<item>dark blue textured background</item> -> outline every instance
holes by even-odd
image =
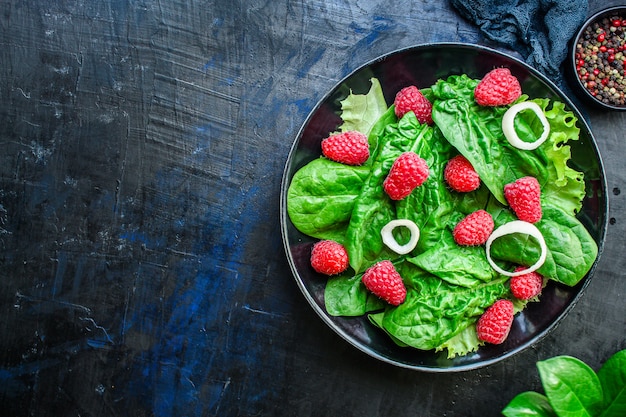
[[[27,2],[10,0],[0,3],[0,394],[0,414],[10,416],[364,416],[495,416],[516,393],[540,388],[535,361],[559,354],[573,354],[596,368],[613,353],[626,347],[625,327],[623,235],[626,231],[623,194],[626,177],[623,166],[625,115],[584,108],[605,160],[612,218],[602,261],[585,295],[565,321],[535,347],[504,362],[480,370],[449,375],[424,374],[379,363],[348,345],[320,321],[298,290],[287,265],[280,236],[278,204],[283,167],[296,134],[315,104],[343,77],[379,55],[416,44],[437,41],[478,43],[516,54],[486,39],[445,1],[229,1],[37,0]],[[616,2],[590,1],[589,13]]]

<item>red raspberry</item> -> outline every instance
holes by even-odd
[[[311,253],[311,265],[316,272],[328,275],[336,275],[346,270],[349,264],[348,255],[344,246],[337,242],[330,240],[324,240],[316,243],[313,247]]]
[[[504,190],[504,195],[511,208],[519,219],[531,223],[536,223],[541,219],[542,215],[541,200],[540,202],[541,190],[538,181],[533,177],[527,176],[519,179],[512,183],[505,185]]]
[[[369,157],[369,145],[367,136],[357,131],[346,131],[348,132],[339,133],[331,135],[321,142],[322,150],[323,155],[331,160],[349,165],[362,165]]]
[[[510,332],[514,316],[514,307],[512,301],[505,299],[500,299],[488,308],[480,317],[476,325],[477,335],[480,340],[493,344],[502,344]]]
[[[510,280],[510,288],[514,297],[521,300],[528,300],[540,294],[543,286],[543,277],[537,272],[534,271],[529,273],[512,277]],[[517,272],[526,269],[526,267],[519,266],[514,270]]]
[[[382,260],[365,271],[362,277],[362,281],[367,289],[390,304],[397,306],[403,303],[406,298],[407,292],[400,274],[396,270],[393,264],[388,260]]]
[[[398,92],[394,101],[396,117],[400,118],[410,111],[413,111],[418,121],[423,124],[433,124],[432,113],[432,105],[429,101],[420,91],[416,86],[410,86],[404,88]]]
[[[429,169],[425,160],[419,157],[416,153],[410,151],[402,154],[395,160],[386,178],[383,183],[384,190],[392,200],[400,200],[406,197],[417,187],[423,184],[429,176]]]
[[[477,210],[467,216],[457,224],[453,230],[453,236],[456,243],[465,246],[476,246],[484,244],[488,239],[494,228],[494,222],[491,214],[484,210]]]
[[[508,68],[496,68],[485,75],[475,88],[474,95],[476,103],[482,106],[504,106],[512,103],[520,97],[522,93],[521,87],[517,78],[513,76]]]
[[[476,190],[480,185],[480,179],[478,174],[474,169],[471,163],[462,155],[458,155],[449,160],[444,170],[444,178],[450,187],[454,190],[460,192],[470,192]]]

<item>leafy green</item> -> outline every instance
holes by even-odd
[[[587,230],[577,218],[550,204],[544,204],[542,218],[536,225],[543,236],[548,249],[546,260],[538,270],[541,275],[570,286],[576,285],[580,280],[590,269],[597,256],[597,245]],[[492,246],[492,258],[508,261],[514,264],[528,266],[534,264],[540,254],[540,249],[536,240],[525,235],[514,234],[502,237],[496,240]],[[514,219],[512,214],[507,211],[499,211],[494,217],[494,221],[498,226]]]
[[[502,134],[502,118],[507,107],[482,107],[474,102],[472,92],[478,82],[464,75],[438,81],[432,91],[438,99],[433,106],[433,118],[445,137],[471,162],[485,184],[498,201],[506,205],[506,200],[503,193],[504,186],[523,176],[534,176],[540,184],[545,199],[573,214],[579,210],[584,193],[584,182],[580,173],[567,166],[567,162],[571,157],[571,149],[565,142],[579,139],[579,131],[574,114],[567,111],[562,103],[556,101],[549,110],[550,99],[538,99],[532,100],[542,108],[550,125],[550,136],[534,153],[519,149],[510,145]],[[532,112],[521,112],[516,119],[515,126],[520,138],[530,141],[536,137],[539,122]]]
[[[503,411],[502,414],[507,417],[558,417],[549,402],[548,398],[544,395],[531,391],[518,394],[506,407]]]
[[[420,124],[412,111],[398,120],[393,106],[387,107],[379,81],[374,78],[366,95],[350,93],[341,103],[343,123],[339,131],[357,130],[368,135],[371,156],[362,166],[353,167],[318,158],[299,169],[294,175],[287,194],[288,213],[295,227],[303,233],[319,239],[333,239],[347,248],[351,267],[344,274],[328,278],[324,293],[325,307],[329,314],[340,316],[367,316],[373,325],[382,328],[397,345],[424,349],[447,350],[449,357],[475,351],[481,344],[476,336],[475,321],[498,298],[511,298],[507,277],[501,276],[489,266],[483,247],[460,247],[452,239],[452,228],[466,215],[482,208],[491,213],[497,226],[516,219],[503,196],[504,185],[522,176],[531,175],[537,178],[542,188],[543,219],[536,224],[544,237],[548,248],[546,261],[539,270],[546,278],[568,285],[574,285],[584,277],[597,257],[597,244],[576,216],[586,192],[583,174],[567,165],[572,157],[569,142],[578,139],[577,119],[560,102],[543,99],[533,99],[543,110],[551,127],[547,141],[534,151],[522,151],[511,146],[502,134],[502,117],[507,107],[480,107],[474,102],[473,91],[478,81],[461,74],[449,77],[422,91],[433,104],[434,125]],[[396,158],[407,151],[415,152],[428,162],[429,178],[405,199],[397,201],[390,200],[383,189],[383,181]],[[361,281],[362,274],[369,266],[383,259],[392,260],[407,288],[407,300],[398,307],[387,305],[370,293]],[[500,237],[492,247],[491,257],[506,268],[533,264],[539,255],[539,247],[532,237],[517,234]],[[397,255],[383,244],[380,229],[393,219],[410,219],[418,225],[421,234],[418,244],[408,255]],[[451,191],[442,177],[448,160],[459,153],[466,156],[480,174],[482,186],[469,194]],[[521,112],[514,121],[516,132],[524,140],[533,140],[542,133],[543,126],[532,112]],[[515,301],[516,312],[524,308],[527,302]],[[395,230],[398,242],[406,238],[402,231]],[[519,101],[529,100],[525,95]]]
[[[368,312],[381,309],[383,305],[382,301],[371,294],[365,287],[361,280],[361,275],[350,276],[342,275],[329,278],[325,290],[325,306],[328,313],[334,316],[361,316]]]
[[[367,134],[378,119],[384,114],[387,109],[381,85],[378,79],[372,77],[370,90],[365,95],[355,94],[351,91],[347,98],[341,102],[341,107],[342,111],[341,116],[343,123],[340,128],[342,132],[355,130]]]
[[[485,282],[491,281],[497,277],[499,273],[492,269],[487,260],[484,248],[477,246],[460,246],[455,243],[450,231],[447,231],[440,244],[432,247],[428,249],[416,256],[408,259],[408,261],[436,276],[440,279],[454,285],[463,287],[472,288]]]
[[[339,163],[323,158],[318,158],[303,167],[294,174],[287,196],[287,208],[290,218],[300,231],[308,235],[321,239],[330,239],[335,240],[343,244],[346,229],[351,217],[354,206],[364,182],[369,174],[369,170],[365,167],[355,167]]]
[[[475,351],[483,344],[478,338],[477,333],[473,325],[469,325],[449,339],[441,343],[435,350],[440,351],[446,350],[448,359],[457,356],[462,356]]]
[[[570,356],[558,356],[542,361],[536,362],[545,395],[531,391],[521,393],[514,397],[502,411],[503,415],[507,417],[526,417],[530,416],[545,417],[617,417],[626,415],[626,350],[621,350],[608,359],[597,373],[581,360]]]
[[[616,353],[605,362],[598,372],[598,377],[603,388],[604,398],[604,410],[600,417],[623,417],[626,413],[626,349]]]
[[[498,299],[506,295],[509,291],[506,277],[488,283],[470,288],[451,285],[433,276],[422,279],[421,287],[417,290],[409,290],[406,301],[397,307],[386,309],[382,322],[386,331],[405,344],[424,350],[435,349],[443,343],[474,323],[483,312]]]
[[[383,182],[395,160],[404,152],[411,151],[416,151],[422,141],[427,141],[433,132],[431,127],[419,123],[411,111],[395,124],[388,125],[384,132],[378,138],[378,151],[374,156],[369,177],[365,182],[356,201],[346,234],[346,247],[350,260],[350,264],[357,273],[362,271],[376,262],[394,256],[383,243],[380,231],[387,223],[396,218],[396,211],[393,201],[388,198],[383,188]]]
[[[559,207],[569,214],[575,214],[580,210],[585,193],[584,175],[580,172],[573,169],[567,164],[571,157],[571,147],[564,144],[571,140],[578,140],[580,131],[576,124],[576,119],[572,113],[566,110],[562,102],[553,102],[552,108],[548,110],[549,100],[545,99],[534,100],[539,104],[550,124],[551,133],[547,142],[541,147],[550,162],[547,166],[549,180],[541,184],[544,201],[548,201],[552,206]]]
[[[558,416],[586,416],[591,417],[597,415],[597,411],[602,404],[603,398],[602,388],[599,379],[593,370],[583,362],[570,356],[560,356],[538,362],[537,365],[544,390]]]

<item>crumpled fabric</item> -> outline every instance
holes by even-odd
[[[588,2],[581,0],[451,0],[453,7],[464,17],[478,26],[483,34],[488,38],[520,53],[528,63],[558,84],[562,82],[561,66],[568,54],[568,43],[585,21],[588,10]]]

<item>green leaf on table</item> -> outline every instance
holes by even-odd
[[[447,140],[470,161],[484,183],[500,203],[507,205],[503,192],[504,186],[523,176],[534,176],[542,187],[542,198],[553,203],[572,215],[580,209],[585,193],[585,185],[582,174],[568,166],[568,162],[571,158],[570,146],[565,143],[571,140],[579,140],[579,130],[576,126],[577,119],[572,112],[566,110],[563,103],[554,102],[549,109],[550,99],[537,99],[531,100],[541,107],[550,125],[550,134],[547,140],[538,148],[532,152],[519,149],[509,144],[502,131],[502,118],[508,107],[486,107],[476,104],[472,94],[477,82],[462,74],[438,81],[432,89],[434,95],[438,98],[433,105],[433,119]],[[530,141],[534,140],[541,129],[538,119],[533,112],[520,112],[515,119],[515,128],[520,138]],[[528,100],[525,95],[519,101]]]
[[[560,208],[555,207],[546,203],[543,207],[543,215],[541,220],[535,224],[545,239],[548,251],[546,260],[537,272],[544,276],[569,286],[574,286],[583,278],[590,269],[597,257],[598,249],[596,242],[584,226],[577,218]],[[492,246],[491,251],[492,258],[520,265],[532,265],[539,257],[541,251],[538,243],[534,238],[521,234],[512,234],[497,239]],[[507,210],[497,210],[490,207],[489,210],[494,217],[494,222],[498,226],[514,219],[513,215]]]
[[[547,397],[536,392],[528,391],[517,395],[503,410],[502,413],[505,417],[558,417],[551,405]]]
[[[588,365],[576,358],[569,356],[558,356],[536,363],[545,393],[555,411],[559,417],[596,417],[603,403],[603,391],[597,375]]]
[[[598,372],[598,377],[602,386],[604,395],[604,410],[600,417],[622,417],[626,416],[626,350],[622,350],[615,354],[605,362]]]
[[[372,156],[370,176],[365,180],[355,204],[346,233],[346,247],[352,268],[358,273],[363,271],[377,261],[395,256],[383,243],[380,231],[385,225],[396,218],[396,209],[394,203],[387,195],[383,187],[383,183],[394,162],[402,153],[418,149],[422,141],[429,141],[433,134],[433,130],[430,126],[420,124],[413,113],[409,112],[395,124],[389,125],[378,138],[378,151]]]

